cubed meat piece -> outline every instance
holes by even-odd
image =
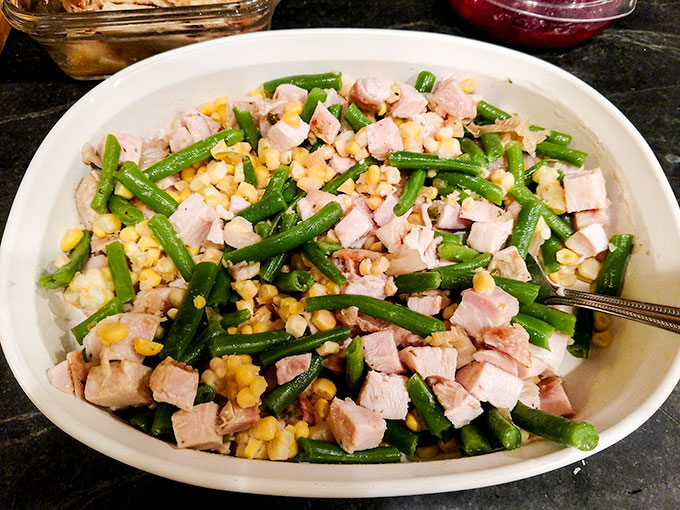
[[[407,307],[412,310],[425,315],[432,316],[437,314],[450,303],[450,300],[444,292],[433,290],[431,291],[426,291],[419,295],[413,295],[408,298],[407,303]]]
[[[393,210],[399,199],[394,195],[388,195],[383,201],[381,205],[375,210],[373,217],[374,222],[380,227],[386,225],[395,219],[396,217]]]
[[[479,349],[473,355],[473,360],[480,362],[487,362],[497,367],[514,376],[518,376],[519,370],[518,364],[516,360],[504,353],[495,349]]]
[[[608,206],[605,180],[600,169],[596,168],[591,170],[582,170],[566,174],[563,180],[565,195],[567,212],[572,212],[589,210],[594,209],[604,209]]]
[[[251,204],[244,198],[233,194],[229,201],[229,207],[228,211],[235,215],[239,213],[248,208]]]
[[[403,238],[403,248],[406,250],[412,249],[417,251],[423,264],[428,270],[439,266],[439,258],[437,248],[442,241],[442,237],[434,237],[434,230],[418,225],[413,227],[409,233]]]
[[[438,130],[443,127],[444,120],[438,113],[432,112],[426,112],[428,113],[419,114],[412,117],[413,120],[421,125],[421,131],[423,138],[434,138]]]
[[[328,162],[328,166],[333,169],[336,173],[341,174],[346,172],[350,168],[356,164],[356,161],[351,157],[344,157],[334,154]]]
[[[434,110],[441,115],[449,115],[459,120],[475,118],[477,114],[477,105],[478,101],[475,96],[466,94],[462,89],[458,81],[452,75],[441,82],[430,98],[431,103],[435,106]]]
[[[563,383],[561,377],[550,377],[541,380],[538,384],[540,399],[540,409],[549,413],[562,416],[569,416],[573,414],[573,408],[563,387]]]
[[[172,288],[168,287],[157,287],[152,289],[143,290],[138,293],[133,303],[133,311],[139,313],[145,313],[162,316],[172,307],[172,303],[170,299],[170,293],[172,292]]]
[[[342,289],[342,294],[352,294],[363,295],[377,298],[378,299],[386,299],[385,286],[387,282],[387,277],[383,274],[379,275],[370,275],[359,277],[351,277],[350,280]]]
[[[288,356],[275,363],[277,380],[279,385],[285,384],[309,369],[312,357],[311,353],[307,353],[298,355]]]
[[[503,210],[498,207],[487,200],[477,200],[473,202],[472,207],[466,209],[462,208],[459,214],[460,218],[469,220],[475,222],[479,222],[492,223],[496,222],[503,213]]]
[[[377,159],[381,160],[385,160],[390,152],[404,150],[403,141],[400,134],[399,129],[392,119],[388,117],[374,123],[369,124],[366,128],[366,132],[368,137],[368,149],[370,154]]]
[[[349,398],[342,400],[334,398],[331,404],[327,422],[335,439],[342,449],[349,453],[374,448],[378,446],[382,440],[386,427],[386,422],[377,413],[355,403]]]
[[[610,223],[609,213],[608,215],[607,209],[594,209],[592,210],[578,211],[573,214],[574,226],[577,230],[582,230],[593,224],[601,224],[606,229]]]
[[[369,371],[359,395],[357,402],[360,405],[375,412],[384,419],[388,419],[401,420],[405,419],[408,411],[409,397],[406,385],[407,381],[406,377],[398,375],[390,375],[373,371]]]
[[[115,315],[101,320],[86,336],[83,341],[89,361],[99,364],[103,348],[102,333],[111,326],[117,324],[124,324],[128,330],[128,334],[124,339],[106,345],[107,353],[105,357],[109,360],[127,360],[141,362],[145,357],[136,352],[133,342],[134,338],[142,338],[148,340],[153,340],[161,319],[158,315],[130,312]]]
[[[335,231],[337,237],[344,248],[348,248],[355,242],[370,232],[375,227],[369,214],[367,214],[363,208],[354,206],[341,221],[336,224]]]
[[[192,409],[196,395],[199,379],[199,375],[197,370],[184,363],[176,361],[169,356],[153,370],[150,380],[149,385],[153,393],[153,397],[155,401],[168,403],[187,411]]]
[[[208,236],[214,223],[218,222],[221,227],[221,221],[218,217],[216,211],[205,203],[201,195],[197,193],[193,193],[183,201],[179,205],[173,214],[169,218],[170,223],[172,224],[183,243],[195,249],[199,249]]]
[[[113,133],[120,145],[121,151],[120,150],[119,164],[129,161],[139,165],[142,152],[143,139],[138,136],[120,133]],[[102,141],[103,148],[99,153],[104,154],[105,140]]]
[[[520,379],[491,364],[483,362],[474,362],[459,370],[455,379],[471,394],[480,401],[487,402],[498,408],[511,409],[515,406],[525,383]]]
[[[499,221],[491,223],[487,222],[476,222],[472,224],[467,241],[468,246],[482,253],[495,253],[502,249],[513,230],[513,220]]]
[[[217,451],[221,453],[228,453],[229,449],[229,445],[223,442],[223,434],[219,433],[217,429],[218,417],[218,404],[214,402],[208,402],[193,407],[190,411],[180,410],[176,412],[172,415],[172,420],[173,430],[178,448],[190,448],[200,450],[210,450]]]
[[[472,336],[481,340],[485,331],[491,328],[508,324],[511,318],[519,312],[519,303],[517,299],[497,286],[491,293],[487,294],[480,293],[470,289],[463,291],[462,300],[452,317],[452,321],[461,326]]]
[[[426,111],[428,102],[427,98],[412,86],[408,84],[399,84],[400,95],[398,100],[392,106],[391,112],[394,117],[405,118],[411,118]]]
[[[486,345],[494,348],[510,356],[523,365],[527,367],[531,365],[531,356],[529,348],[529,334],[523,327],[517,324],[494,327],[485,331],[483,338]]]
[[[349,101],[356,104],[364,111],[370,113],[375,113],[379,111],[383,104],[391,94],[389,82],[383,79],[370,77],[360,78],[354,83],[349,92]]]
[[[272,126],[267,135],[272,147],[279,151],[286,151],[298,146],[308,137],[310,126],[301,119],[298,126],[293,126],[281,120]]]
[[[122,360],[92,367],[89,371],[85,386],[84,396],[86,400],[94,404],[116,410],[131,407],[136,407],[150,404],[152,402],[149,381],[152,369],[134,361]]]
[[[82,355],[82,351],[73,351],[68,353],[66,358],[68,363],[69,373],[73,387],[73,392],[76,397],[83,398],[85,385],[88,374],[88,370],[86,366]]]
[[[439,215],[435,225],[436,228],[446,230],[458,230],[467,229],[471,223],[469,220],[464,219],[460,216],[461,208],[459,205],[452,206],[439,200],[436,204]]]
[[[339,120],[333,116],[325,106],[321,103],[317,103],[315,110],[310,120],[310,130],[320,139],[329,144],[334,143],[340,130],[341,125]]]
[[[520,401],[527,406],[534,409],[540,409],[540,401],[539,388],[533,381],[529,380],[524,380],[524,386],[520,394],[519,401]]]
[[[548,340],[550,350],[545,349],[531,344],[529,346],[532,356],[532,362],[537,360],[545,364],[552,372],[557,372],[566,352],[566,349],[571,340],[568,336],[561,332],[555,331]]]
[[[495,253],[488,267],[488,269],[492,274],[511,279],[526,282],[531,281],[531,276],[527,268],[525,260],[521,256],[515,246],[509,246]]]
[[[297,101],[304,105],[306,101],[308,94],[307,90],[292,84],[282,84],[277,86],[273,96],[274,101],[290,102]]]
[[[69,395],[74,395],[74,386],[71,379],[68,360],[63,360],[62,362],[48,369],[46,373],[48,381],[55,388]]]
[[[522,365],[519,365],[517,375],[520,379],[527,380],[536,377],[542,373],[548,368],[547,365],[538,358],[533,356],[534,349],[540,349],[540,347],[530,345],[530,350],[532,353],[532,357],[530,366],[526,367]]]
[[[249,429],[253,425],[260,419],[260,412],[258,406],[254,406],[246,408],[242,408],[232,401],[227,401],[220,411],[217,417],[217,433],[223,435],[229,435]]]
[[[403,240],[409,231],[409,224],[407,220],[408,214],[406,214],[400,217],[394,217],[393,219],[376,230],[375,234],[385,247],[389,253],[399,253]]]
[[[223,233],[224,240],[227,245],[234,248],[242,248],[256,243],[261,241],[261,237],[255,232],[253,226],[249,221],[242,217],[236,216],[224,226]]]
[[[95,171],[91,171],[83,177],[75,191],[75,196],[76,208],[80,222],[89,229],[92,229],[94,222],[100,215],[91,208],[91,204],[96,194],[100,178],[100,173]]]
[[[381,331],[364,336],[362,339],[364,354],[367,365],[372,369],[389,374],[405,372],[400,360],[393,331],[388,330],[386,331]]]
[[[466,390],[461,384],[453,380],[439,380],[432,388],[439,402],[444,409],[444,414],[454,426],[455,428],[459,428],[470,423],[475,418],[482,414],[483,410],[479,401]]]
[[[454,380],[457,363],[457,352],[455,348],[447,347],[435,347],[425,346],[423,347],[406,347],[400,351],[399,355],[402,362],[412,371],[419,374],[424,379],[434,376]]]
[[[592,257],[607,249],[609,241],[606,232],[601,224],[592,224],[576,232],[566,240],[565,244],[567,248],[585,257]]]

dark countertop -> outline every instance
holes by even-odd
[[[182,496],[206,506],[215,503],[236,507],[260,504],[285,508],[345,508],[348,501],[290,499],[225,493],[188,486],[142,472],[97,453],[63,433],[37,411],[18,386],[2,357],[0,370],[0,508],[108,508],[152,506],[158,509]],[[536,509],[629,508],[676,509],[680,500],[680,392],[677,387],[662,407],[641,428],[617,444],[583,462],[519,482],[470,491],[410,497],[356,500],[351,503],[355,508],[512,508]],[[640,2],[634,14],[616,22],[594,40],[573,48],[535,53],[579,77],[610,99],[637,127],[652,147],[673,187],[676,197],[680,197],[680,0],[649,0]],[[13,30],[0,57],[0,167],[4,181],[0,189],[0,235],[4,227],[15,193],[34,151],[61,115],[97,82],[77,82],[65,76],[34,41]],[[444,0],[346,0],[284,0],[277,9],[273,28],[334,27],[375,27],[439,32],[481,39],[487,38],[464,25]]]

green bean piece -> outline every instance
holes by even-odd
[[[122,245],[120,241],[115,241],[106,245],[106,254],[107,262],[111,275],[114,286],[116,296],[124,303],[132,301],[135,297],[135,293],[126,257]]]
[[[372,123],[370,119],[359,109],[355,103],[351,103],[345,112],[344,118],[351,127],[356,132]]]
[[[571,135],[557,131],[551,130],[547,130],[541,126],[531,125],[529,129],[532,131],[549,131],[546,136],[545,141],[560,145],[567,146],[571,143],[572,139]]]
[[[182,276],[187,282],[191,280],[196,263],[193,259],[172,225],[166,216],[161,214],[156,214],[148,221],[148,225],[154,236],[171,259],[179,271]]]
[[[270,197],[278,195],[282,193],[285,184],[289,176],[289,166],[282,165],[273,172],[270,179],[266,189],[263,195],[261,200],[264,200]]]
[[[428,93],[432,91],[436,78],[434,74],[428,71],[423,70],[419,73],[414,87],[418,92],[423,93]]]
[[[154,211],[168,216],[172,215],[179,205],[177,201],[156,185],[138,168],[136,164],[130,161],[126,161],[118,172],[115,173],[115,178],[140,200],[148,206]]]
[[[618,296],[621,292],[626,265],[634,243],[634,236],[627,234],[616,234],[611,237],[610,246],[614,247],[607,252],[596,285],[595,293],[613,296]]]
[[[257,150],[259,141],[261,137],[261,134],[254,122],[251,113],[247,111],[240,110],[235,107],[233,109],[234,115],[238,124],[244,135],[246,142],[250,145],[253,150]]]
[[[316,241],[315,243],[324,254],[328,256],[332,255],[335,252],[343,249],[340,243],[331,242],[327,241]]]
[[[289,205],[290,203],[296,196],[298,192],[298,189],[296,181],[292,179],[288,179],[282,188],[281,193],[286,201]]]
[[[179,410],[176,406],[163,402],[159,402],[156,407],[150,431],[153,436],[157,437],[167,435],[173,432],[172,419],[172,415]]]
[[[524,185],[528,188],[533,182],[533,176],[536,171],[547,164],[551,160],[548,158],[544,158],[537,163],[532,166],[524,172]]]
[[[106,140],[104,152],[102,159],[101,176],[98,185],[96,193],[90,205],[91,208],[100,214],[104,214],[107,208],[107,204],[112,194],[114,187],[114,174],[117,169],[121,151],[120,145],[116,137],[112,134],[108,134]]]
[[[345,376],[347,387],[352,395],[356,396],[361,388],[365,379],[367,372],[367,368],[365,362],[363,347],[361,337],[356,336],[350,343],[346,350],[346,363]]]
[[[155,409],[152,409],[147,407],[143,407],[138,409],[135,413],[130,419],[130,424],[136,428],[147,434],[150,434],[151,429],[155,413]]]
[[[80,323],[73,327],[71,330],[78,343],[82,346],[83,339],[87,334],[98,322],[107,317],[121,313],[124,311],[124,304],[118,297],[114,297],[93,314]]]
[[[573,356],[578,358],[587,359],[589,355],[589,349],[591,344],[592,334],[594,326],[594,315],[592,310],[581,308],[576,308],[575,314],[576,318],[575,330],[573,336],[573,343],[567,347],[568,352]]]
[[[464,426],[459,429],[460,441],[460,451],[466,456],[475,456],[493,452],[493,448],[485,435],[483,430],[475,421]]]
[[[244,261],[255,262],[265,260],[280,254],[289,252],[327,230],[340,220],[343,214],[341,206],[336,202],[330,202],[314,215],[306,220],[301,222],[288,230],[275,235],[257,243],[224,254],[223,260],[229,261],[235,264]]]
[[[318,376],[323,368],[323,358],[317,354],[313,353],[309,369],[285,384],[277,386],[265,396],[262,402],[261,409],[271,413],[275,416],[280,416],[293,402]]]
[[[321,188],[322,191],[334,194],[338,194],[338,189],[343,183],[349,179],[356,181],[360,175],[367,171],[372,165],[377,165],[378,161],[371,157],[367,157],[351,167],[345,172],[339,175],[334,178]]]
[[[282,343],[290,341],[293,337],[283,329],[260,333],[231,335],[224,331],[215,330],[215,333],[208,338],[208,346],[211,357],[219,357],[229,354],[256,354],[264,351]]]
[[[245,182],[254,186],[258,186],[258,180],[254,170],[253,163],[249,159],[243,162],[243,169]]]
[[[526,258],[535,230],[542,213],[543,207],[535,202],[531,202],[523,205],[519,213],[507,246],[515,246],[522,260]]]
[[[425,170],[414,170],[410,172],[403,189],[402,193],[397,203],[393,209],[395,216],[403,216],[414,204],[425,182],[427,171]]]
[[[504,155],[504,150],[499,133],[490,132],[481,134],[480,137],[481,142],[489,163],[493,163]]]
[[[352,453],[347,453],[337,444],[326,441],[309,439],[300,437],[297,441],[299,451],[294,461],[299,462],[329,464],[373,464],[396,463],[401,462],[401,453],[397,448],[391,447],[378,447],[371,449],[356,451]]]
[[[578,167],[582,167],[587,157],[587,153],[574,149],[569,148],[562,145],[546,141],[536,144],[536,153],[543,155],[549,158],[555,159],[569,163]]]
[[[478,116],[488,121],[493,122],[497,119],[503,120],[508,119],[512,116],[504,111],[494,106],[483,100],[478,103],[477,108],[477,112]]]
[[[524,184],[524,174],[525,170],[523,150],[519,142],[513,141],[508,144],[505,148],[505,154],[507,162],[508,171],[513,175],[515,184]]]
[[[274,283],[279,290],[285,293],[298,292],[305,292],[314,285],[314,277],[308,272],[299,270],[295,270],[287,273],[281,273],[276,279]]]
[[[315,87],[310,90],[306,101],[301,112],[300,117],[305,123],[309,123],[310,120],[316,108],[318,103],[322,103],[327,99],[327,94],[321,88]]]
[[[536,300],[540,290],[540,286],[525,282],[493,276],[495,282],[498,287],[517,298],[520,303],[531,304]],[[442,282],[440,289],[461,291],[472,287],[472,279],[474,275],[474,271],[455,271],[451,270],[462,263],[451,266],[446,266],[437,269],[442,275]]]
[[[441,258],[462,262],[473,258],[481,254],[477,251],[462,244],[443,242],[438,246],[438,252]]]
[[[445,327],[442,321],[426,315],[415,312],[403,306],[367,296],[347,294],[330,295],[306,298],[306,307],[308,312],[326,309],[344,309],[355,305],[360,312],[370,316],[401,327],[419,335],[425,337],[436,331],[444,331]]]
[[[455,244],[462,245],[463,241],[461,236],[457,234],[439,231],[434,231],[434,237],[441,237],[443,243]]]
[[[443,180],[450,185],[458,186],[458,187],[472,191],[489,200],[497,205],[501,205],[503,200],[504,192],[501,187],[481,177],[477,177],[460,173],[450,172],[452,173],[438,174],[438,178]]]
[[[427,271],[423,272],[410,273],[397,276],[394,280],[394,282],[397,287],[399,294],[405,294],[416,293],[439,288],[441,284],[442,280],[441,274],[436,271]]]
[[[562,444],[575,447],[583,451],[593,450],[599,442],[599,436],[594,426],[589,423],[580,421],[573,421],[566,418],[530,408],[519,401],[512,411],[512,418],[516,425],[532,433]]]
[[[150,180],[155,182],[171,175],[173,175],[193,165],[202,161],[211,156],[211,149],[223,139],[228,147],[243,140],[245,135],[242,130],[226,129],[217,133],[195,143],[179,151],[168,156],[146,169],[146,174]],[[257,145],[253,146],[256,150]]]
[[[472,161],[479,163],[481,167],[488,168],[489,161],[485,152],[476,142],[469,138],[465,137],[459,139],[460,147],[463,153],[469,155]]]
[[[248,308],[241,310],[223,315],[221,321],[221,326],[225,329],[242,323],[250,319],[252,314]]]
[[[265,261],[261,264],[260,273],[261,278],[266,281],[272,283],[280,273],[282,266],[283,266],[288,255],[287,253],[282,253]],[[280,225],[279,233],[285,232],[297,224],[299,217],[297,214],[290,214],[286,213],[282,217]]]
[[[303,245],[303,250],[305,255],[309,260],[321,273],[338,286],[342,286],[347,283],[347,279],[341,272],[329,259],[319,245],[319,242],[309,241]],[[325,243],[328,244],[335,244],[333,243]]]
[[[341,104],[335,104],[328,106],[328,109],[331,114],[339,121],[341,120],[343,105]]]
[[[175,360],[180,359],[196,333],[201,320],[204,314],[206,303],[215,280],[218,268],[216,264],[209,262],[201,262],[195,266],[193,273],[189,282],[188,288],[179,308],[172,325],[164,341],[164,348],[158,355],[163,359],[171,356]],[[203,297],[203,305],[199,304]]]
[[[482,172],[481,166],[478,162],[462,159],[462,156],[458,158],[441,158],[435,154],[431,154],[401,151],[389,153],[388,159],[390,165],[400,169],[417,170],[427,170],[431,169],[443,172],[455,174],[461,173],[473,176],[479,176]]]
[[[518,448],[521,444],[521,430],[511,421],[510,417],[505,415],[503,411],[495,408],[490,408],[484,414],[486,425],[491,433],[503,446],[507,450],[513,450]]]
[[[520,313],[531,316],[541,320],[549,324],[559,331],[571,337],[575,334],[576,316],[570,313],[565,312],[539,303],[525,304],[520,303]]]
[[[321,139],[317,139],[311,146],[309,150],[309,152],[310,154],[316,151],[322,147],[324,146],[325,142]]]
[[[144,215],[142,211],[126,200],[116,195],[111,195],[108,202],[108,209],[124,224],[129,226],[131,225],[135,225],[144,220]]]
[[[82,230],[83,236],[70,253],[70,261],[52,273],[45,274],[39,278],[39,283],[43,288],[54,289],[68,285],[73,278],[76,272],[80,271],[87,261],[90,255],[90,244],[93,233],[89,230]]]
[[[439,197],[446,197],[450,195],[455,192],[459,193],[457,199],[459,203],[469,196],[471,195],[465,191],[461,187],[454,185],[450,184],[443,179],[439,177],[432,180],[432,185],[437,188]]]
[[[194,405],[199,405],[203,403],[211,402],[215,400],[217,393],[215,388],[209,385],[205,384],[199,384],[194,402]]]
[[[273,365],[278,361],[286,357],[310,352],[328,342],[340,342],[350,337],[350,327],[344,326],[327,331],[295,339],[267,350],[261,353],[260,358],[263,369]]]
[[[211,337],[216,335],[222,329],[218,321],[211,321],[203,331],[192,339],[182,354],[177,360],[193,367],[197,367],[203,356],[208,342]]]
[[[231,284],[233,280],[227,269],[223,267],[219,267],[214,283],[207,301],[207,306],[215,307],[216,306],[223,306],[227,304],[232,295],[231,288]]]
[[[549,208],[524,186],[516,185],[510,190],[509,194],[519,202],[523,206],[529,202],[542,204],[541,214],[548,225],[551,229],[562,241],[566,241],[574,232],[572,227]]]
[[[402,425],[397,420],[386,420],[387,427],[384,436],[383,441],[392,446],[393,446],[410,458],[412,458],[415,454],[418,442],[418,435]]]
[[[288,206],[281,193],[278,192],[267,197],[263,196],[261,200],[251,205],[236,215],[239,216],[254,224],[286,209]]]
[[[296,75],[284,77],[268,81],[263,84],[263,90],[269,94],[273,94],[278,86],[282,84],[292,84],[309,91],[315,87],[325,89],[332,88],[340,91],[342,84],[342,75],[338,72],[330,72],[326,73],[301,75]]]
[[[551,235],[541,246],[541,251],[543,266],[545,273],[548,274],[554,273],[559,271],[561,266],[556,257],[557,252],[562,248],[562,246],[559,240],[552,232]]]
[[[451,265],[439,267],[436,270],[441,273],[444,279],[447,275],[454,275],[473,270],[481,267],[484,268],[488,266],[492,259],[492,254],[488,253],[482,253],[463,262]],[[442,284],[444,284],[443,280]]]
[[[519,313],[511,319],[511,323],[518,324],[524,328],[529,334],[529,341],[533,344],[550,351],[549,340],[554,331],[554,327],[542,320],[532,316],[527,315],[523,313]]]
[[[444,414],[443,408],[421,376],[416,373],[411,376],[407,385],[408,394],[413,404],[419,413],[428,430],[435,436],[445,442],[451,439],[454,433],[454,427],[452,423]]]

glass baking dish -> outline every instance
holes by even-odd
[[[28,34],[41,44],[66,74],[77,79],[100,79],[110,75],[131,64],[155,54],[192,43],[236,34],[270,29],[273,12],[280,0],[242,0],[228,3],[169,8],[151,8],[72,13],[65,12],[59,0],[3,0],[2,11],[12,27]]]

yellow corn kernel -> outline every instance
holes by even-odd
[[[511,173],[507,172],[501,177],[500,185],[504,192],[504,194],[506,193],[514,187],[514,183],[515,183],[514,177]]]
[[[174,320],[178,312],[178,308],[174,308],[174,307],[168,310],[166,314],[170,319]]]
[[[442,316],[444,320],[448,320],[450,319],[457,308],[457,304],[454,303],[444,308],[443,313],[442,311]]]
[[[217,388],[218,384],[218,379],[216,375],[212,370],[209,369],[204,371],[201,375],[201,382],[214,388]]]
[[[559,272],[556,272],[548,274],[548,276],[552,282],[556,284],[560,284],[560,276]]]
[[[204,115],[209,116],[216,111],[213,103],[204,103],[200,105],[197,107],[198,111]]]
[[[305,293],[305,297],[315,297],[322,296],[327,294],[327,290],[325,286],[320,283],[316,283]],[[312,275],[317,279],[316,273]],[[314,269],[312,270],[312,273],[315,273]]]
[[[594,326],[595,330],[599,331],[603,331],[607,329],[611,325],[611,320],[609,316],[601,312],[594,312]]]
[[[559,263],[565,265],[573,265],[577,261],[579,257],[576,253],[569,249],[565,248],[559,250],[556,254],[556,258]]]
[[[245,448],[243,452],[244,457],[250,459],[254,459],[258,453],[258,452],[263,445],[262,441],[254,437],[250,437]]]
[[[253,333],[263,333],[269,331],[270,331],[270,326],[265,322],[258,322],[253,325]]]
[[[114,189],[114,194],[130,201],[133,197],[134,199],[134,194],[127,189],[124,185],[117,181],[116,182]]]
[[[253,437],[262,441],[270,441],[274,439],[278,431],[278,423],[276,418],[272,416],[269,416],[262,418],[249,429],[249,434]]]
[[[238,327],[234,326],[227,328],[228,333],[233,335],[234,334],[238,334],[239,330]]]
[[[145,219],[135,225],[134,227],[136,231],[140,236],[147,235],[152,235],[152,233],[149,227],[148,226],[148,220]]]
[[[321,332],[328,331],[336,327],[337,323],[334,315],[331,311],[327,310],[319,310],[312,313],[312,322]]]
[[[362,261],[359,266],[359,270],[362,275],[366,276],[371,274],[372,263],[371,259],[365,258],[367,259],[362,260]]]
[[[258,299],[260,303],[267,303],[271,302],[274,297],[279,294],[279,290],[276,286],[268,284],[264,284],[259,287],[258,293]]]
[[[412,411],[407,414],[405,422],[406,426],[411,430],[415,432],[419,432],[424,430],[424,425],[420,416],[416,411]]]
[[[137,232],[133,226],[126,226],[120,231],[119,236],[120,240],[124,243],[129,242],[136,242],[140,239],[140,235]]]
[[[285,329],[288,333],[292,335],[296,338],[299,338],[303,336],[306,330],[308,325],[306,319],[300,315],[296,314],[292,314],[287,317]]]
[[[382,204],[383,200],[382,196],[376,195],[372,195],[371,197],[366,200],[366,205],[372,210],[376,210]]]
[[[592,334],[591,341],[594,345],[601,347],[606,347],[610,346],[613,340],[613,336],[609,330],[599,331]]]
[[[186,289],[174,288],[169,292],[169,300],[173,307],[179,308],[186,292]]]
[[[241,310],[246,309],[250,310],[251,314],[251,317],[254,313],[254,302],[251,298],[251,300],[240,300],[235,303],[237,311]]]
[[[439,449],[442,453],[453,453],[459,451],[458,444],[455,439],[451,439],[450,441],[444,442],[440,440],[436,443]]]
[[[380,181],[380,169],[378,165],[373,165],[369,167],[369,168],[366,174],[365,183],[369,185],[376,184]]]
[[[593,258],[587,258],[578,266],[577,270],[577,274],[579,278],[587,282],[591,282],[598,278],[599,273],[601,268],[601,263],[597,259]]]
[[[196,169],[192,167],[190,167],[183,169],[180,174],[182,181],[185,181],[186,183],[190,183],[196,175]]]
[[[152,356],[160,353],[164,346],[162,343],[152,341],[142,338],[137,337],[133,339],[133,345],[136,352],[141,355],[146,356]]]
[[[461,203],[461,207],[464,211],[468,211],[475,207],[475,202],[472,197],[468,196]]]
[[[398,289],[395,283],[394,282],[394,278],[393,276],[389,276],[385,284],[384,290],[387,296],[389,297],[393,296],[397,293]]]
[[[387,111],[387,104],[388,103],[384,102],[380,105],[379,111],[378,109],[377,115],[382,116],[384,116]]]
[[[369,250],[372,251],[378,252],[382,252],[383,248],[382,242],[378,241],[373,243],[369,246]]]
[[[115,323],[117,324],[112,324],[103,326],[97,333],[97,335],[103,343],[111,344],[122,340],[126,338],[129,334],[129,329],[127,325],[119,323]]]
[[[304,312],[305,311],[303,302],[296,301],[291,303],[289,306],[289,310],[291,314],[300,314]]]
[[[193,257],[197,255],[198,255],[199,251],[200,250],[191,246],[186,246],[186,248],[189,254]]]
[[[134,287],[135,286],[139,283],[139,280],[138,273],[134,272],[135,271],[130,271],[131,281]]]
[[[347,179],[339,188],[338,186],[338,191],[341,193],[350,194],[355,191],[356,185],[353,179]]]
[[[416,448],[416,456],[421,459],[431,459],[435,457],[439,453],[439,449],[437,445],[433,444],[434,445],[420,446]]]
[[[183,201],[187,199],[192,193],[193,192],[189,189],[185,189],[180,192],[180,200]]]
[[[320,421],[324,420],[328,417],[330,408],[329,401],[323,398],[319,398],[314,405],[314,410],[316,418]]]
[[[237,392],[236,401],[239,406],[244,409],[250,407],[252,407],[258,404],[258,397],[256,397],[250,387],[244,387]]]
[[[301,120],[300,116],[298,113],[294,112],[290,111],[292,112],[286,112],[283,116],[283,120],[284,122],[292,127],[297,128],[300,126]]]
[[[244,387],[249,386],[255,377],[254,366],[245,364],[240,366],[236,369],[235,376],[236,380],[240,387]]]
[[[202,296],[199,295],[194,298],[193,303],[194,307],[197,309],[201,309],[205,307],[206,305],[206,299]]]
[[[258,294],[258,290],[257,286],[254,281],[250,280],[241,280],[232,283],[231,285],[234,290],[245,300],[249,300],[253,298]]]
[[[67,252],[71,251],[80,241],[84,235],[82,231],[77,229],[68,229],[65,234],[61,240],[60,245],[62,251]]]
[[[339,343],[331,341],[327,341],[317,348],[316,347],[316,352],[321,356],[327,356],[333,354],[339,353],[340,348]]]
[[[245,182],[241,182],[238,186],[237,190],[243,197],[251,203],[255,203],[258,199],[258,195],[257,190],[254,186],[250,184]]]
[[[297,455],[298,451],[297,443],[295,437],[295,427],[290,426],[285,429],[278,432],[275,438],[267,444],[267,455],[270,460],[278,460],[283,461],[294,457]]]
[[[328,379],[324,378],[318,378],[312,385],[312,392],[316,395],[328,401],[332,400],[337,393],[337,389],[334,383]]]
[[[493,278],[488,271],[484,270],[480,270],[482,271],[477,271],[473,277],[473,287],[475,291],[484,294],[490,294],[495,288],[495,282]]]
[[[262,90],[256,89],[254,89],[247,94],[249,97],[264,98],[264,94]]]
[[[428,186],[422,188],[420,193],[424,198],[428,199],[433,200],[437,197],[438,191],[436,187]]]
[[[161,277],[156,271],[147,268],[140,271],[139,278],[140,286],[140,290],[148,290],[157,286],[161,283]]]
[[[390,264],[389,260],[386,257],[382,256],[372,262],[370,274],[374,275],[378,275],[384,272],[389,268]]]
[[[142,235],[137,244],[138,248],[143,251],[155,248],[159,248],[159,244],[152,236],[148,235]]]
[[[346,151],[353,156],[357,156],[361,151],[362,149],[358,142],[356,140],[352,140],[347,144],[346,149]]]
[[[288,103],[287,103],[284,108],[284,113],[288,113],[291,112],[299,115],[302,113],[303,109],[303,104],[299,101],[292,101]]]
[[[119,219],[114,215],[109,213],[100,216],[95,220],[94,224],[93,233],[96,230],[103,231],[107,235],[115,232],[120,230],[122,225]],[[97,236],[100,237],[105,237],[103,236]]]
[[[478,83],[476,79],[471,77],[472,78],[467,78],[461,81],[461,88],[466,94],[470,94],[474,92],[476,90]]]
[[[67,254],[61,254],[55,259],[54,264],[57,269],[58,269],[69,263],[71,259],[70,258]]]
[[[301,420],[296,423],[294,427],[295,427],[295,438],[296,440],[302,437],[303,438],[307,438],[309,435],[309,426],[306,422]]]
[[[577,278],[575,274],[561,274],[560,277],[560,284],[565,287],[571,287],[576,284]]]
[[[490,180],[492,183],[500,185],[502,177],[505,172],[503,170],[499,169],[500,170],[496,170],[490,177]]]
[[[248,324],[240,327],[240,333],[243,334],[253,334],[254,332],[253,326]]]
[[[258,397],[267,389],[267,384],[266,379],[262,376],[256,376],[250,384],[249,387],[255,396]]]

